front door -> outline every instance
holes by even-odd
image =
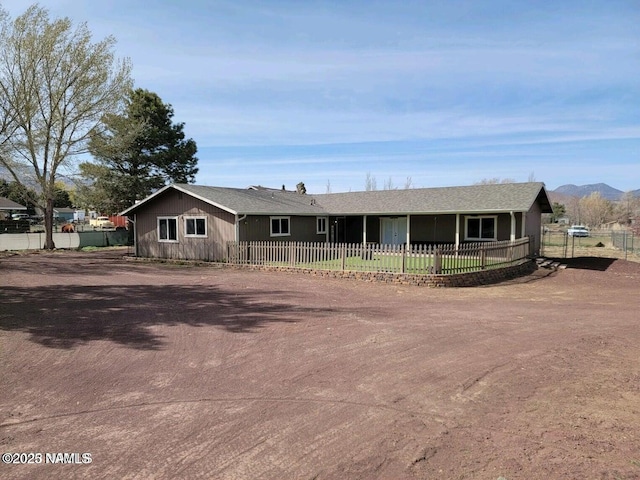
[[[406,243],[407,232],[406,221],[406,217],[384,217],[380,219],[381,235],[381,244],[398,245]]]

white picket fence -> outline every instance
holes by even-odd
[[[422,274],[452,274],[510,265],[521,261],[530,255],[530,246],[529,237],[512,241],[465,243],[457,247],[453,244],[433,245],[410,245],[352,244],[266,241],[262,242],[228,242],[227,247],[227,263],[239,265],[262,265],[325,270],[341,270]]]

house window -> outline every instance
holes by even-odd
[[[270,236],[290,236],[290,217],[270,217]]]
[[[207,237],[207,217],[186,217],[185,220],[185,237]]]
[[[178,242],[177,233],[177,217],[158,217],[158,242]]]
[[[465,240],[497,240],[497,234],[496,230],[497,218],[496,216],[484,216],[480,217],[466,217],[466,231]]]
[[[327,218],[325,217],[317,217],[317,234],[326,234],[327,230]]]

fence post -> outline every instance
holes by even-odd
[[[434,273],[437,274],[441,274],[442,272],[442,248],[439,246],[435,248],[434,253]]]
[[[625,260],[629,259],[628,258],[627,255],[627,232],[625,229],[624,233],[623,248],[624,248],[625,256]]]
[[[528,256],[533,257],[534,253],[534,245],[530,236],[527,236],[528,254]]]
[[[343,271],[345,270],[346,258],[346,244],[341,244],[340,252],[341,258],[341,270]]]
[[[401,254],[402,258],[401,265],[401,273],[406,273],[406,244],[402,244],[401,247]]]
[[[480,258],[481,268],[482,270],[486,269],[486,247],[485,245],[481,245],[480,254]]]

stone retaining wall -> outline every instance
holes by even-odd
[[[496,283],[530,274],[538,268],[534,260],[526,260],[521,263],[507,267],[456,274],[426,275],[420,275],[392,273],[349,271],[320,270],[285,267],[246,265],[230,265],[229,268],[235,268],[255,270],[303,273],[319,277],[334,278],[344,278],[364,281],[435,287],[471,287]]]
[[[130,261],[140,261],[198,265],[222,268],[241,269],[259,271],[276,271],[286,273],[303,273],[319,277],[332,278],[352,279],[362,281],[433,287],[471,287],[492,284],[528,275],[534,272],[538,267],[534,260],[524,260],[520,263],[506,267],[456,274],[425,275],[392,273],[307,269],[282,266],[234,265],[212,262],[127,256],[123,258]]]

